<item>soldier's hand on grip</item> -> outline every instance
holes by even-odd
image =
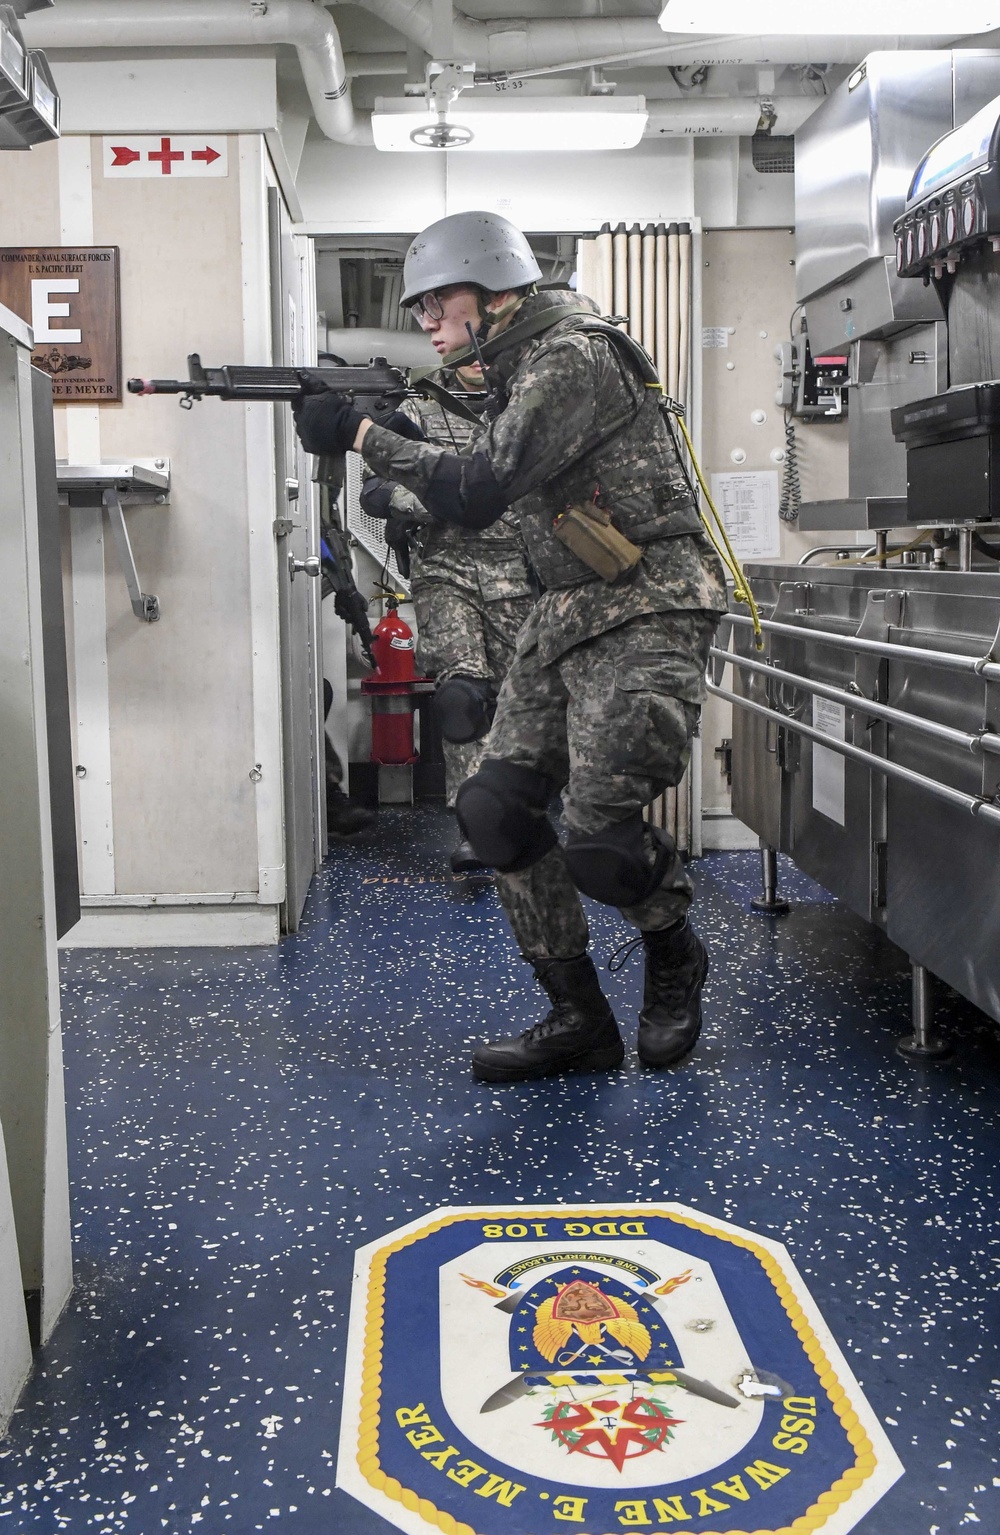
[[[366,418],[358,412],[346,397],[325,389],[322,393],[300,396],[292,405],[296,430],[305,450],[313,455],[339,456],[351,449],[361,424]]]

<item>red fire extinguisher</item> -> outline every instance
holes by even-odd
[[[398,613],[399,599],[394,594],[387,597],[387,611],[374,630],[372,647],[376,660],[376,671],[373,676],[383,682],[408,682],[415,678],[415,643],[412,631]]]
[[[415,703],[412,685],[415,679],[415,641],[412,631],[398,613],[399,598],[394,593],[386,598],[387,611],[374,630],[372,647],[376,660],[376,671],[362,682],[362,691],[372,697],[372,741],[371,760],[381,766],[405,766],[415,762],[413,714]]]

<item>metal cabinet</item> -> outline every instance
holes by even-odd
[[[723,650],[716,651],[716,691],[734,695],[733,813],[863,917],[875,923],[919,965],[935,973],[994,1018],[1000,1020],[1000,666],[1000,584],[995,575],[925,569],[834,569],[803,572],[781,566],[755,566],[748,573],[765,621],[766,651],[758,654],[746,622],[733,622],[732,654],[738,658],[731,689],[722,685]]]
[[[72,825],[71,782],[68,778],[65,661],[55,650],[62,643],[57,544],[52,535],[56,517],[50,399],[33,397],[30,330],[16,317],[0,307],[0,778],[4,809],[0,821],[0,1163],[0,1433],[31,1366],[29,1321],[37,1338],[48,1338],[71,1290],[69,1205],[56,944],[56,868],[61,826]],[[56,798],[69,796],[69,807],[53,831],[51,767],[56,770]],[[48,483],[38,484],[36,449],[48,460]]]

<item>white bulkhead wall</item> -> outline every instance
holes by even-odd
[[[448,214],[481,208],[498,211],[528,232],[595,231],[605,222],[633,224],[700,217],[704,227],[772,227],[794,223],[794,176],[757,173],[750,160],[748,141],[731,134],[646,137],[633,150],[588,154],[535,152],[505,155],[488,153],[396,154],[336,143],[313,131],[306,140],[295,177],[303,232],[354,234],[414,231]]]
[[[702,238],[702,322],[711,344],[702,349],[702,461],[706,474],[745,473],[784,476],[785,415],[774,399],[780,383],[780,365],[774,354],[776,346],[787,339],[795,298],[795,237],[792,227],[706,230]],[[702,794],[705,846],[757,845],[757,836],[745,837],[729,819],[730,797],[721,745],[733,735],[731,704],[709,695],[702,714],[703,767]],[[844,421],[794,421],[803,500],[831,499],[847,495],[848,423]],[[803,534],[794,523],[780,522],[780,559],[795,563],[808,549],[824,543],[869,543],[868,534]],[[725,346],[718,346],[718,330],[726,332]]]
[[[125,397],[120,405],[57,407],[57,452],[79,459],[169,458],[172,478],[169,506],[137,506],[125,512],[143,589],[158,595],[162,618],[151,625],[136,620],[105,528],[103,593],[94,592],[93,565],[101,560],[99,516],[87,532],[97,555],[66,531],[67,611],[75,761],[88,772],[78,778],[85,912],[68,943],[274,943],[284,886],[274,473],[270,406],[206,401],[182,413],[175,397]],[[196,350],[210,363],[271,360],[266,186],[275,180],[264,135],[276,131],[277,113],[274,60],[245,57],[213,60],[55,61],[55,73],[66,103],[64,139],[26,154],[0,155],[6,245],[94,243],[121,247],[122,376],[186,376],[186,353]],[[246,130],[228,137],[228,176],[208,178],[109,179],[104,176],[101,133],[218,132],[224,123]],[[131,87],[115,93],[111,76],[124,74]]]
[[[602,154],[551,153],[395,154],[343,145],[312,135],[307,139],[296,183],[305,230],[317,233],[415,232],[437,218],[480,207],[500,213],[530,233],[599,229],[605,221],[634,223],[691,217],[695,212],[694,139],[643,140],[634,150]]]

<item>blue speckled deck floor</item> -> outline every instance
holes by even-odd
[[[440,877],[453,824],[439,811],[383,812],[373,841],[337,848],[312,893],[301,933],[275,950],[71,952],[64,957],[66,1044],[77,1290],[0,1449],[0,1531],[248,1532],[279,1527],[295,1535],[388,1535],[389,1525],[333,1487],[342,1364],[354,1248],[436,1205],[585,1200],[678,1200],[784,1241],[900,1453],[907,1473],[858,1528],[866,1535],[947,1535],[965,1524],[999,1530],[996,1160],[1000,1047],[982,1017],[952,998],[941,1017],[962,1046],[954,1063],[916,1069],[891,1051],[908,1021],[908,975],[902,957],[804,877],[783,866],[784,889],[798,903],[785,921],[747,915],[759,865],[755,853],[712,854],[697,865],[698,923],[713,952],[703,1044],[681,1072],[617,1074],[495,1089],[470,1079],[466,1052],[482,1035],[523,1026],[539,1013],[530,972],[517,958],[489,885],[470,889]],[[607,988],[631,1038],[642,970],[638,956]],[[616,915],[593,908],[595,948],[604,960],[621,935]]]

